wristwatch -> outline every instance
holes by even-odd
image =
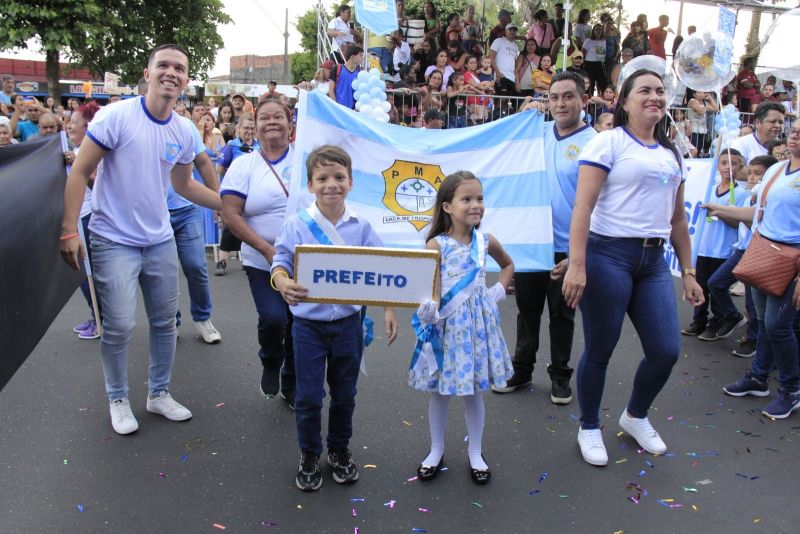
[[[682,276],[682,277],[691,276],[696,277],[696,269],[694,268],[685,268],[681,270]]]

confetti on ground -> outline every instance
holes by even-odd
[[[621,431],[616,434],[618,438],[619,437],[620,437],[625,433]]]
[[[78,511],[82,513],[83,511],[84,513],[85,509],[84,505],[80,504],[77,504],[76,507]]]
[[[572,414],[570,414],[570,418],[576,421],[580,420],[579,419],[576,415]]]
[[[639,504],[639,500],[633,496],[629,496],[628,499],[630,501],[634,503],[635,504]]]
[[[418,508],[418,511],[425,513],[430,513],[430,510],[426,508],[420,508],[422,507]]]
[[[482,504],[478,502],[472,502],[471,504],[479,508],[484,508]]]
[[[165,479],[167,476],[167,474],[163,472],[158,472],[158,477],[161,479]]]
[[[409,427],[413,425],[409,422],[405,420],[402,420],[402,423]]]
[[[391,500],[387,502],[382,505],[387,506],[391,509],[393,509],[396,503],[396,501],[395,500]]]
[[[544,427],[549,431],[554,433],[555,431],[555,430],[550,428],[546,426]]]
[[[425,529],[419,528],[411,528],[412,532],[421,533],[425,533],[429,532]]]
[[[540,493],[540,490],[536,489],[534,490],[530,490],[528,494],[531,495],[535,495]]]
[[[761,520],[759,516],[757,516],[753,519],[753,523],[756,524],[760,523]]]
[[[413,476],[415,477],[412,477],[408,479],[407,478],[407,482],[415,481],[419,478],[417,476]]]
[[[64,459],[63,463],[65,464],[63,465],[68,465],[68,459]]]
[[[366,469],[373,469],[377,468],[377,465],[373,464],[367,464],[363,466]]]
[[[627,462],[627,458],[623,458],[623,459],[618,460],[614,463],[619,464]]]
[[[647,460],[649,461],[645,461],[646,465],[647,465],[652,469],[654,469],[654,465],[651,461]]]
[[[302,505],[297,505],[298,510],[299,509],[302,509],[303,508]]]
[[[691,506],[693,511],[696,512],[698,511],[698,507],[696,505],[692,504]]]
[[[262,526],[271,527],[276,526],[278,525],[274,522],[270,520],[265,520],[267,521],[263,521],[260,523]]]
[[[699,491],[695,488],[687,487],[683,487],[683,491],[686,492],[696,493]]]
[[[352,517],[357,517],[358,513],[357,515],[357,511],[354,507],[352,510]]]
[[[358,527],[354,527],[354,534],[359,534],[359,529]]]
[[[559,498],[565,499],[568,498],[568,495],[564,494],[559,494]]]
[[[351,502],[365,502],[366,499],[364,498],[350,498]]]
[[[639,478],[640,477],[644,477],[646,475],[646,471],[642,470],[638,473]]]
[[[467,434],[464,438],[464,442],[466,443],[467,441],[468,443],[469,437]]]
[[[217,523],[213,523],[212,525],[214,529],[215,528],[221,530],[226,530],[226,527],[223,525]]]
[[[542,483],[547,477],[549,472],[545,471],[540,475],[539,479],[539,483]]]
[[[223,402],[221,402],[214,405],[218,408],[222,407],[226,404]]]

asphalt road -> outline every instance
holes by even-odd
[[[617,420],[626,403],[641,350],[636,334],[628,322],[610,366],[603,405],[604,435],[611,462],[601,469],[582,462],[576,440],[578,409],[575,401],[565,408],[551,405],[546,367],[548,344],[545,333],[532,389],[503,396],[487,393],[484,454],[494,474],[489,486],[477,487],[469,478],[462,404],[451,402],[445,456],[449,469],[427,484],[411,479],[428,448],[427,397],[405,385],[413,343],[408,311],[401,311],[402,337],[389,349],[381,338],[368,350],[368,377],[360,377],[352,449],[362,475],[356,484],[342,487],[333,482],[326,466],[321,491],[305,495],[293,486],[298,459],[293,413],[280,398],[267,400],[259,393],[260,364],[256,355],[256,315],[244,274],[235,261],[224,278],[212,277],[215,323],[223,337],[221,345],[205,346],[188,323],[181,326],[171,392],[195,414],[191,421],[177,424],[146,412],[147,328],[140,300],[139,323],[131,348],[129,375],[132,404],[141,429],[131,436],[117,436],[110,426],[99,358],[99,342],[79,340],[70,328],[86,318],[85,302],[76,292],[25,364],[0,394],[0,532],[270,532],[317,533],[428,532],[432,533],[513,532],[797,532],[796,488],[800,416],[772,422],[759,414],[768,399],[726,397],[720,387],[741,375],[750,362],[730,355],[734,339],[711,344],[684,338],[682,357],[649,417],[670,448],[664,457],[639,454],[634,440],[620,432]],[[501,304],[505,337],[513,348],[516,321],[513,298]],[[573,364],[581,353],[582,335],[577,328]],[[184,289],[180,299],[186,317],[189,297]],[[688,322],[690,308],[681,304],[682,322]]]

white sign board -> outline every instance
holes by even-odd
[[[308,245],[297,245],[295,249],[295,281],[309,290],[304,302],[410,307],[416,307],[427,300],[437,300],[435,290],[439,269],[439,252],[431,250]]]

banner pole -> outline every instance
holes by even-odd
[[[99,306],[95,290],[91,266],[88,257],[88,251],[82,222],[79,222],[78,227],[79,236],[84,252],[83,262],[85,271],[87,274],[87,279],[90,292],[90,296],[92,308],[98,332],[101,336],[103,332],[102,322],[99,311]]]

